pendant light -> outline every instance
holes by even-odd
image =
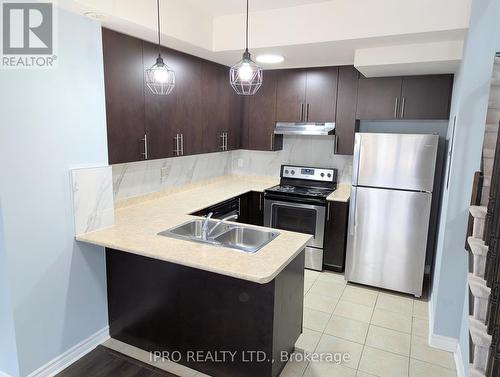
[[[263,76],[263,71],[251,58],[251,56],[248,50],[248,29],[249,7],[249,0],[247,0],[246,5],[246,45],[242,60],[230,68],[230,84],[238,95],[252,95],[256,93],[262,84]]]
[[[166,64],[165,64],[161,55],[161,46],[160,11],[160,7],[159,0],[157,0],[157,16],[158,38],[158,56],[155,64],[145,71],[146,75],[146,84],[152,93],[158,95],[167,95],[171,93],[175,86],[175,72]]]

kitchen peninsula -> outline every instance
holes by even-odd
[[[310,239],[309,235],[279,230],[278,236],[256,253],[246,253],[227,248],[160,236],[158,233],[193,219],[189,214],[220,201],[241,195],[249,191],[261,191],[275,183],[275,179],[254,177],[250,178],[227,176],[202,185],[193,186],[165,194],[158,194],[119,205],[115,212],[115,226],[77,236],[77,240],[106,247],[108,303],[111,337],[147,351],[172,353],[177,351],[182,356],[177,362],[207,374],[222,376],[278,376],[286,362],[279,359],[282,351],[291,352],[298,337],[302,331],[302,316],[304,273],[304,247]],[[222,362],[199,362],[188,355],[198,351],[207,354],[219,350],[235,352],[234,360]],[[252,358],[250,350],[256,352]]]

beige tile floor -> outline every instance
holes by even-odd
[[[427,342],[428,334],[428,304],[424,299],[418,300],[406,295],[402,295],[387,291],[346,283],[342,274],[306,270],[304,293],[304,330],[296,344],[296,352],[335,353],[350,353],[350,360],[339,365],[334,363],[297,361],[289,362],[280,377],[449,377],[456,377],[453,354],[430,347]]]

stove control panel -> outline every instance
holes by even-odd
[[[281,176],[283,178],[293,178],[298,179],[319,181],[330,182],[334,182],[336,179],[336,173],[335,169],[312,168],[306,167],[291,166],[287,165],[282,165]]]

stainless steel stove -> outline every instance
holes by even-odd
[[[326,214],[327,197],[336,189],[337,181],[337,169],[331,169],[285,165],[281,166],[280,185],[265,190],[264,221],[265,225],[274,228],[310,234],[314,237],[306,246],[306,268],[317,270],[322,270],[323,260],[323,249]]]

